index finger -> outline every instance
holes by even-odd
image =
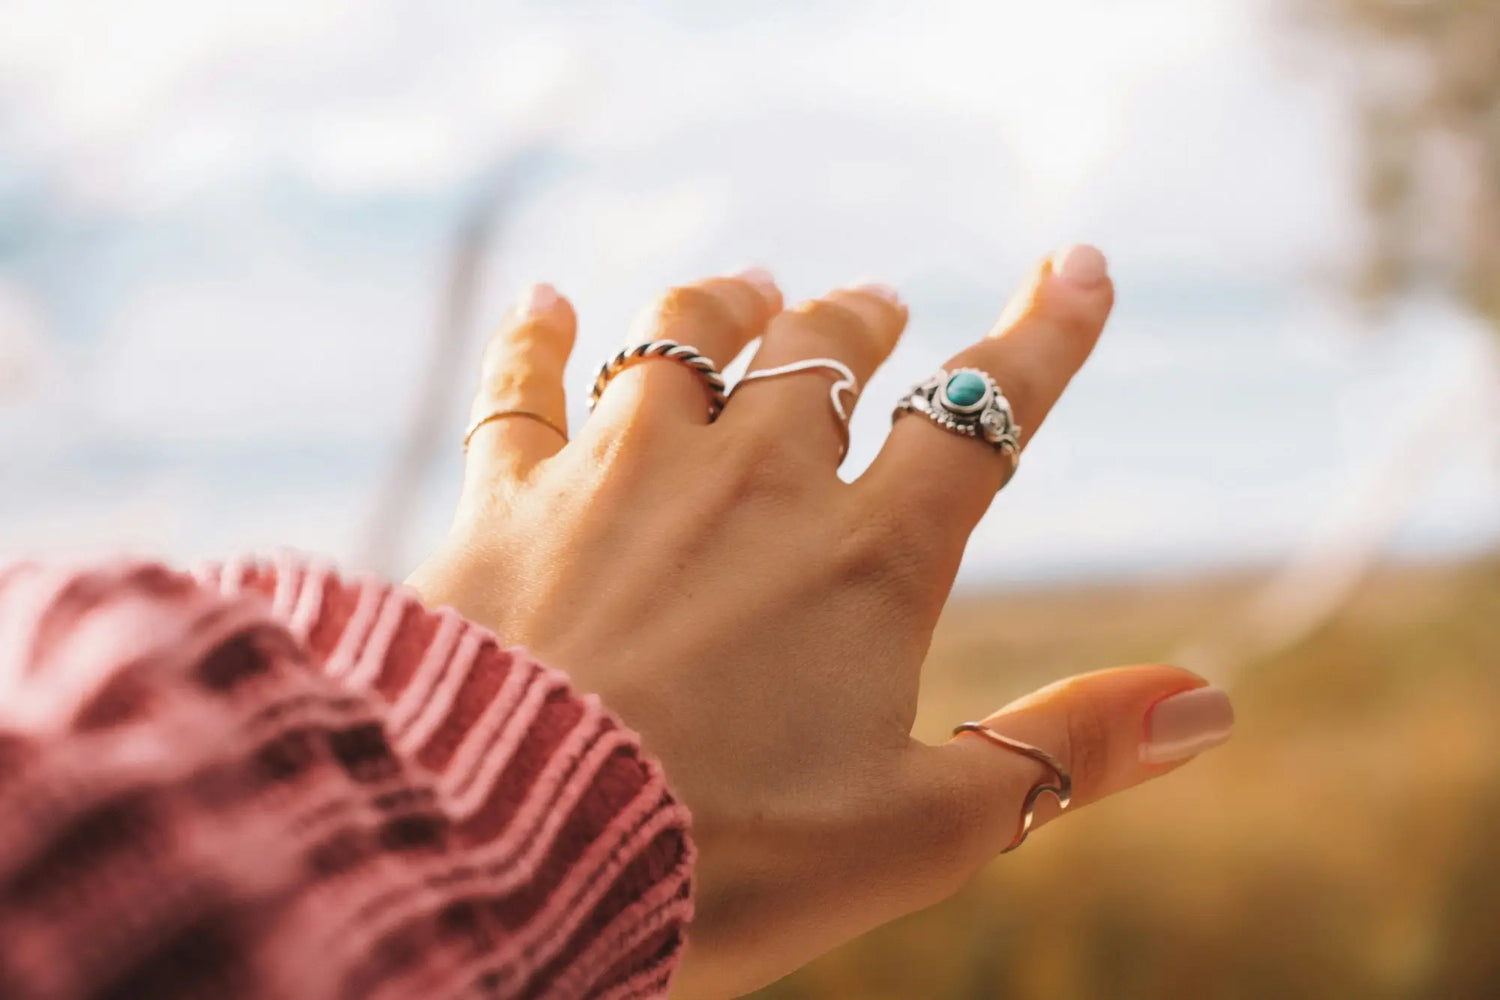
[[[950,360],[943,369],[975,368],[992,376],[1007,399],[1021,431],[1020,445],[1024,448],[1093,349],[1113,305],[1114,292],[1103,255],[1091,246],[1076,246],[1049,257],[1033,273],[1026,287],[1010,301],[991,333]],[[884,448],[858,485],[877,494],[883,506],[925,511],[941,510],[944,535],[961,552],[964,543],[1013,469],[1012,460],[982,438],[961,435],[916,412],[897,419]]]

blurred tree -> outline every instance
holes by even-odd
[[[562,137],[580,116],[584,101],[600,90],[586,71],[576,69],[551,81],[518,121],[497,137],[495,150],[473,180],[473,188],[453,231],[436,322],[428,338],[427,362],[405,428],[367,520],[359,563],[388,577],[401,578],[409,567],[407,547],[430,469],[451,442],[455,428],[450,426],[452,400],[465,396],[464,351],[473,329],[474,311],[481,299],[487,255],[503,231],[510,211],[527,195],[526,185],[546,176]]]
[[[1387,443],[1316,525],[1307,542],[1250,602],[1184,645],[1176,660],[1224,682],[1240,667],[1303,641],[1350,599],[1431,479],[1466,441],[1500,435],[1500,219],[1500,0],[1285,0],[1317,40],[1319,57],[1333,59],[1351,93],[1359,133],[1358,178],[1368,229],[1352,284],[1360,300],[1377,310],[1410,293],[1435,292],[1463,304],[1497,333],[1487,359],[1458,384],[1418,401],[1413,414],[1385,438]]]
[[[1493,0],[1293,0],[1317,32],[1328,37],[1352,63],[1350,74],[1361,128],[1360,189],[1369,214],[1370,238],[1358,282],[1360,292],[1371,302],[1382,303],[1403,292],[1435,286],[1459,297],[1500,333],[1500,4]]]
[[[1348,59],[1360,134],[1359,184],[1369,230],[1355,285],[1361,299],[1379,308],[1405,293],[1435,289],[1467,305],[1500,338],[1500,0],[1293,0],[1317,33]],[[1500,785],[1492,778],[1471,819],[1468,834],[1473,843],[1443,893],[1438,972],[1419,994],[1435,998],[1495,996],[1500,987],[1496,893],[1500,856],[1491,848],[1500,832]],[[1500,348],[1490,352],[1491,379],[1500,379]]]

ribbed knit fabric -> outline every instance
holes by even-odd
[[[449,610],[429,611],[407,590],[377,581],[344,582],[329,571],[288,558],[271,563],[236,562],[191,576],[133,560],[78,570],[27,564],[0,568],[0,999],[23,1000],[216,998],[633,998],[664,996],[690,915],[688,814],[666,788],[660,768],[593,696],[575,694],[566,678]]]

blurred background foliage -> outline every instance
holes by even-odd
[[[1017,857],[1000,859],[955,900],[869,934],[756,995],[763,1000],[820,1000],[831,997],[1050,1000],[1194,998],[1198,1000],[1456,1000],[1500,997],[1500,559],[1453,565],[1367,569],[1336,586],[1340,596],[1277,648],[1232,660],[1239,731],[1234,741],[1175,776],[1044,831]],[[1360,142],[1355,183],[1365,209],[1364,255],[1348,275],[1351,293],[1377,311],[1414,292],[1433,290],[1466,303],[1500,336],[1500,3],[1488,0],[1299,0],[1291,12],[1345,71]],[[1256,585],[1246,578],[1220,577],[1177,583],[973,595],[949,608],[928,662],[919,735],[936,740],[975,704],[999,704],[1084,663],[1167,660],[1225,606],[1256,605]]]
[[[763,1000],[931,998],[935,1000],[1162,1000],[1480,1000],[1500,992],[1500,560],[1460,565],[1379,569],[1335,615],[1298,647],[1250,665],[1233,687],[1239,724],[1234,740],[1168,778],[1043,829],[1016,854],[998,860],[957,898],[866,935],[756,995]],[[929,658],[918,735],[937,740],[976,704],[998,706],[1043,681],[1089,664],[1160,661],[1200,619],[1247,594],[1248,579],[1224,579],[971,595],[950,607]]]
[[[1362,131],[1358,183],[1368,215],[1367,251],[1357,288],[1376,302],[1434,284],[1464,300],[1500,331],[1500,103],[1500,4],[1479,0],[1295,0],[1307,26],[1322,36],[1336,58],[1349,59],[1354,70],[1346,75]]]

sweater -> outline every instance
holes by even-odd
[[[691,914],[689,817],[634,733],[561,674],[449,609],[430,610],[410,591],[375,579],[346,580],[324,567],[288,557],[266,562],[237,561],[189,575],[149,562],[123,560],[81,569],[28,563],[0,567],[0,999],[19,1000],[233,998],[645,998],[665,995]]]

